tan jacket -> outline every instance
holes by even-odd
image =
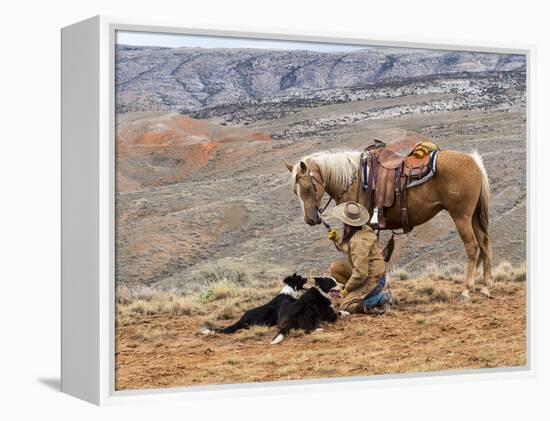
[[[374,231],[370,226],[366,225],[362,230],[355,233],[344,250],[347,248],[347,253],[348,260],[352,268],[352,273],[344,288],[348,293],[352,291],[372,283],[374,287],[382,275],[385,274],[385,263],[383,259],[382,253],[378,245],[376,235]]]

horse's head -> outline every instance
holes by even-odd
[[[321,200],[326,191],[324,182],[321,176],[319,168],[315,162],[311,161],[307,163],[305,161],[301,161],[295,165],[284,163],[293,176],[292,181],[294,192],[298,197],[302,206],[305,222],[309,225],[316,225],[322,223],[320,212],[320,208]]]
[[[353,183],[358,170],[361,152],[355,151],[321,151],[303,157],[297,164],[292,165],[285,162],[286,167],[291,173],[291,182],[294,192],[298,197],[302,206],[305,222],[310,225],[320,224],[322,221],[320,213],[324,211],[330,202],[326,202],[324,207],[321,206],[321,200],[326,192],[333,200],[340,200]]]

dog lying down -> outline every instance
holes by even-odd
[[[246,311],[240,319],[232,325],[222,328],[209,325],[204,326],[201,332],[206,335],[212,333],[216,333],[231,334],[241,329],[245,329],[249,328],[253,325],[276,326],[281,307],[297,301],[300,296],[305,292],[304,285],[308,279],[294,273],[293,275],[287,277],[282,281],[285,285],[279,294],[267,303],[256,308]]]
[[[341,296],[343,285],[337,282],[334,278],[326,277],[314,277],[315,285],[307,290],[299,299],[293,302],[283,304],[279,312],[279,316],[277,324],[278,329],[278,333],[270,344],[277,344],[283,341],[284,339],[292,329],[300,329],[305,331],[305,333],[310,333],[319,327],[322,321],[334,323],[340,315],[340,317],[348,316],[351,313],[344,311],[336,311],[333,306],[332,299]]]

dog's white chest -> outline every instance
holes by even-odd
[[[281,291],[280,294],[288,295],[296,299],[298,299],[298,292],[288,285],[285,285]]]

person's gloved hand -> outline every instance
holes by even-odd
[[[327,235],[328,239],[334,242],[339,242],[340,238],[338,231],[333,229],[329,229]]]

